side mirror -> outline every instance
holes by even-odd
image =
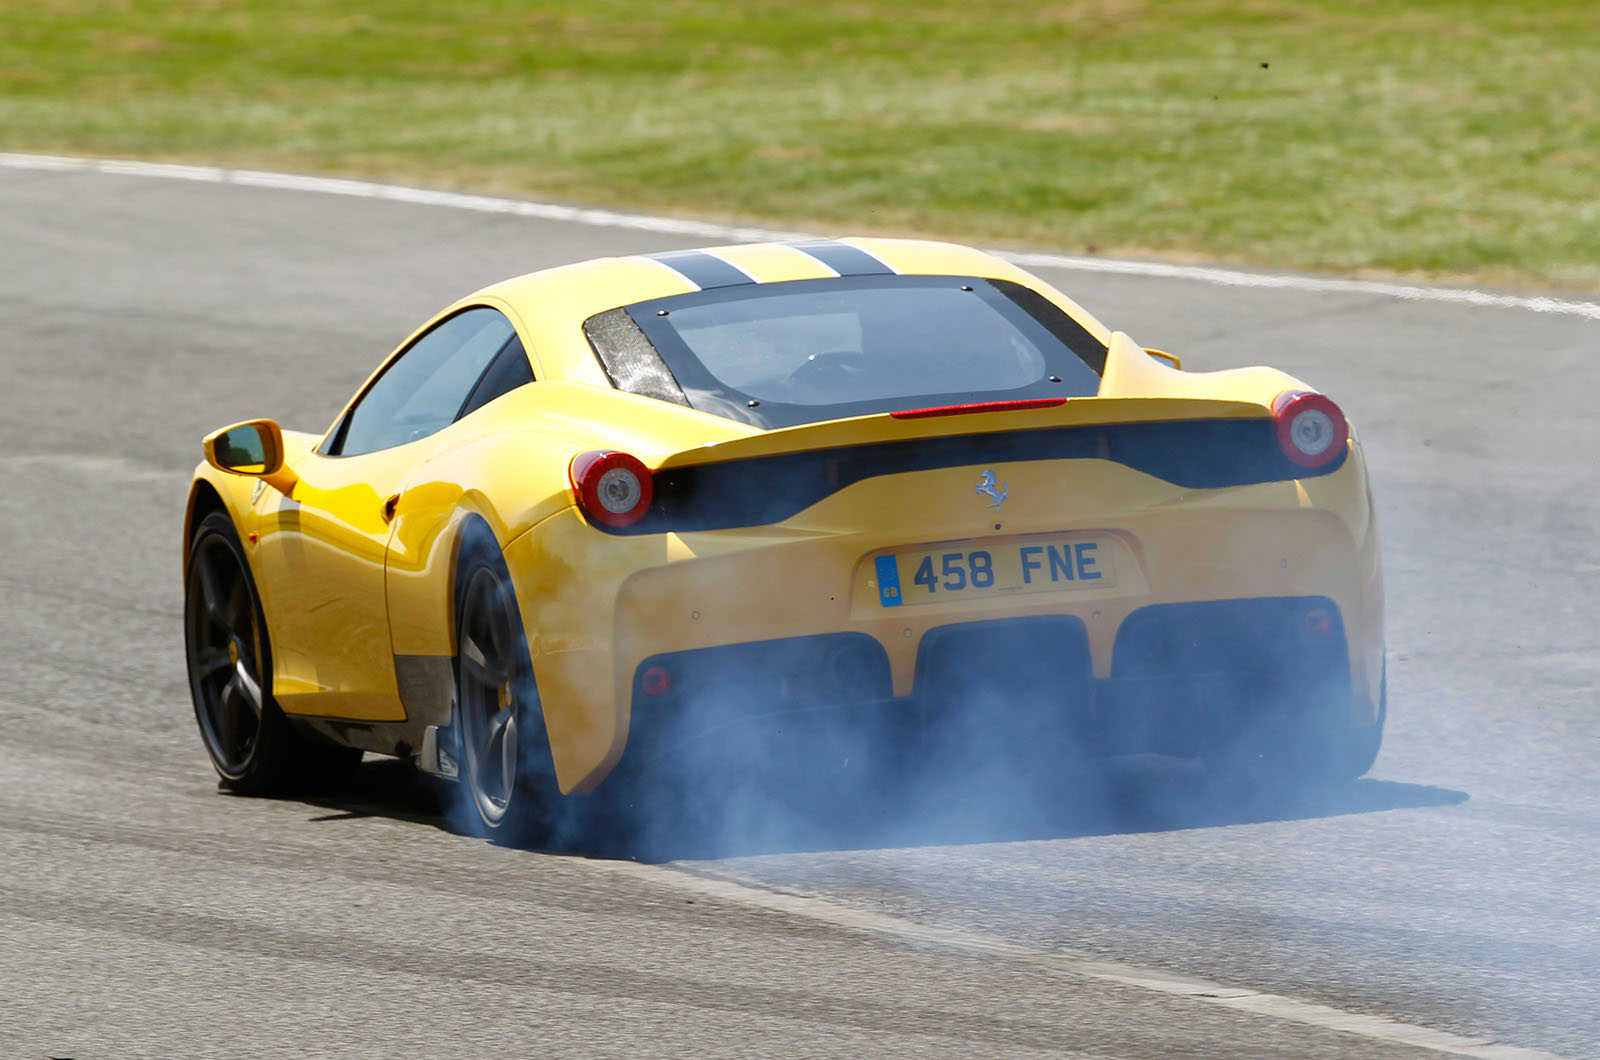
[[[1169,364],[1172,369],[1181,370],[1181,361],[1177,356],[1155,349],[1146,349],[1145,352],[1151,357]]]
[[[284,449],[281,428],[274,420],[264,419],[243,422],[213,432],[203,439],[205,459],[212,466],[226,473],[261,478],[281,492],[288,493],[299,479],[284,464]]]

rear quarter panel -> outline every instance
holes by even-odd
[[[628,450],[651,464],[679,448],[750,433],[753,428],[651,399],[582,384],[538,382],[509,393],[441,432],[437,444],[400,495],[396,510],[387,577],[393,644],[396,655],[454,655],[453,594],[455,562],[466,521],[476,519],[486,524],[503,549],[536,525],[575,503],[568,470],[573,456],[591,449]],[[520,600],[525,612],[531,602]]]

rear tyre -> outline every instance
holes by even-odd
[[[1378,717],[1375,724],[1354,729],[1346,736],[1345,765],[1348,779],[1355,779],[1365,775],[1375,762],[1380,750],[1387,715],[1387,682],[1385,661],[1380,682],[1380,696]]]
[[[1326,724],[1304,723],[1297,731],[1280,731],[1265,740],[1258,734],[1244,734],[1205,754],[1206,770],[1227,781],[1245,784],[1251,787],[1303,791],[1349,783],[1366,774],[1378,756],[1387,712],[1386,671],[1380,682],[1379,716],[1373,725],[1339,729]]]
[[[512,844],[548,847],[568,838],[572,804],[558,789],[550,748],[523,628],[503,556],[486,528],[470,530],[459,560],[455,599],[457,642],[455,665],[461,745],[461,785],[467,826],[485,837]]]
[[[200,734],[224,787],[245,795],[269,795],[297,788],[330,786],[347,778],[362,756],[358,749],[311,742],[299,738],[270,695],[271,662],[270,645],[257,591],[231,519],[220,510],[203,518],[190,543],[185,600],[185,645],[190,687]]]

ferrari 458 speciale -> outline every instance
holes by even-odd
[[[424,770],[453,779],[488,835],[537,835],[568,806],[626,782],[646,800],[651,776],[740,764],[753,738],[829,768],[816,734],[873,733],[858,757],[935,754],[954,772],[971,746],[1039,769],[1092,756],[1150,752],[1300,777],[1355,778],[1375,760],[1386,712],[1379,542],[1362,450],[1339,406],[1303,382],[1265,366],[1197,373],[1105,326],[1048,283],[986,252],[932,242],[857,239],[760,244],[602,259],[535,272],[482,289],[431,318],[382,363],[323,434],[289,432],[261,418],[207,436],[185,519],[185,625],[190,686],[203,741],[226,787],[250,794],[339,776],[366,751],[411,758]]]

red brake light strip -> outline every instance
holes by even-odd
[[[987,412],[1024,410],[1059,406],[1066,403],[1067,398],[1043,398],[960,404],[894,411],[889,414],[896,419],[913,419]]]

